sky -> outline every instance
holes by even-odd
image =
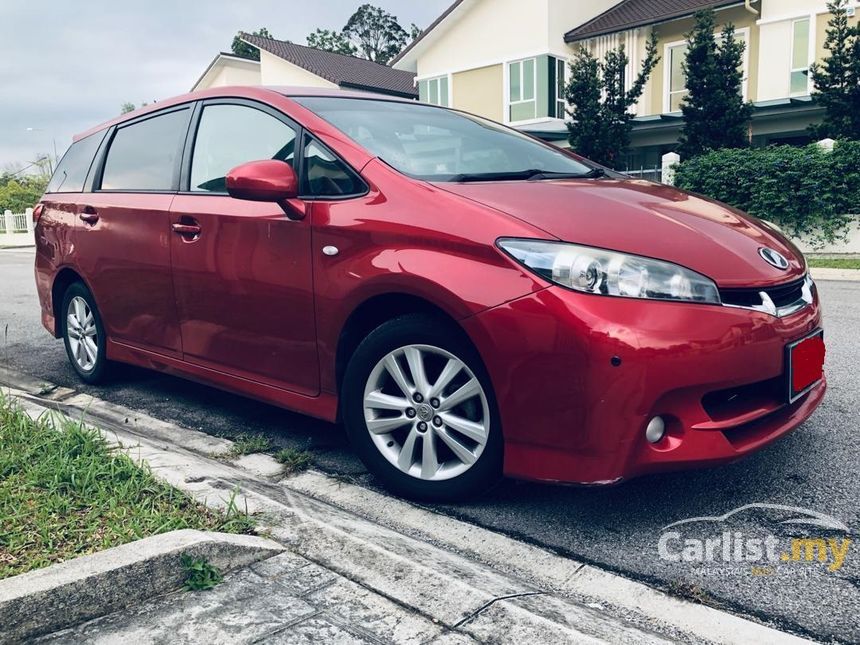
[[[40,0],[0,0],[0,171],[11,165],[21,167],[41,155],[53,153],[54,141],[61,156],[75,134],[119,115],[122,103],[151,102],[187,92],[219,51],[229,51],[234,33],[266,27],[274,37],[304,44],[306,36],[318,27],[340,30],[357,7],[367,0]],[[412,22],[425,29],[450,4],[450,0],[368,0],[394,14],[407,31]]]

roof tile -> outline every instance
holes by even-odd
[[[621,0],[623,1],[588,22],[566,33],[565,42],[573,42],[589,38],[688,16],[702,9],[719,7],[735,4],[739,4],[739,0]]]
[[[417,90],[414,82],[415,74],[399,70],[368,60],[259,36],[242,33],[242,39],[250,44],[307,70],[339,86],[357,88],[417,98]]]

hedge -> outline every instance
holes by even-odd
[[[831,153],[814,144],[805,147],[781,146],[747,149],[725,149],[711,152],[680,163],[677,168],[676,185],[681,188],[705,195],[777,224],[791,236],[802,238],[815,245],[819,245],[845,239],[852,214],[860,214],[860,141],[838,142]]]

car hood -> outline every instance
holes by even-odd
[[[761,287],[790,281],[802,277],[806,269],[802,254],[786,238],[761,224],[756,219],[728,206],[666,186],[643,181],[602,179],[596,180],[522,181],[511,182],[435,184],[440,188],[506,213],[543,230],[560,240],[671,261],[708,276],[722,287]],[[790,262],[787,270],[778,269],[766,262],[758,252],[765,246],[781,253]]]

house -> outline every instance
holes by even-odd
[[[242,41],[260,50],[260,61],[254,61],[223,53],[217,55],[191,91],[226,85],[286,85],[293,86],[356,89],[370,92],[407,98],[418,98],[418,93],[414,80],[414,73],[400,70],[360,58],[325,51],[280,40],[246,34],[242,34]]]
[[[693,14],[702,7],[715,9],[718,32],[726,23],[734,24],[738,38],[745,42],[743,97],[753,103],[751,134],[753,145],[777,143],[805,143],[809,141],[807,126],[821,120],[824,111],[811,100],[813,88],[809,73],[811,64],[825,57],[824,41],[830,16],[825,0],[624,0],[595,18],[566,32],[565,41],[573,46],[585,46],[596,54],[621,42],[635,42],[639,46],[631,50],[631,67],[638,67],[644,55],[644,43],[652,31],[658,35],[658,51],[661,57],[636,108],[628,168],[657,167],[661,155],[674,148],[683,125],[680,106],[686,91],[682,65],[686,51],[685,35],[693,26]],[[856,14],[851,20],[856,25]]]
[[[714,8],[719,28],[728,23],[736,25],[737,37],[745,41],[743,95],[754,104],[751,135],[755,145],[777,142],[798,143],[808,141],[806,126],[821,119],[822,110],[811,99],[810,65],[826,55],[823,45],[829,16],[825,0],[601,0],[582,2],[559,0],[458,0],[392,63],[396,69],[415,72],[421,99],[470,111],[511,125],[563,146],[568,142],[561,91],[570,59],[581,46],[599,57],[622,42],[631,60],[626,77],[631,84],[645,55],[645,46],[652,31],[657,34],[660,59],[636,107],[628,168],[657,167],[661,155],[675,147],[683,122],[680,105],[686,92],[682,65],[686,49],[684,35],[693,27],[693,14],[700,9]]]
[[[562,92],[567,63],[574,50],[564,41],[564,34],[573,26],[583,24],[615,4],[619,0],[591,0],[587,2],[566,0],[457,0],[390,64],[396,69],[415,73],[421,100],[478,114],[504,123],[538,128],[553,121],[560,123],[564,115]]]

